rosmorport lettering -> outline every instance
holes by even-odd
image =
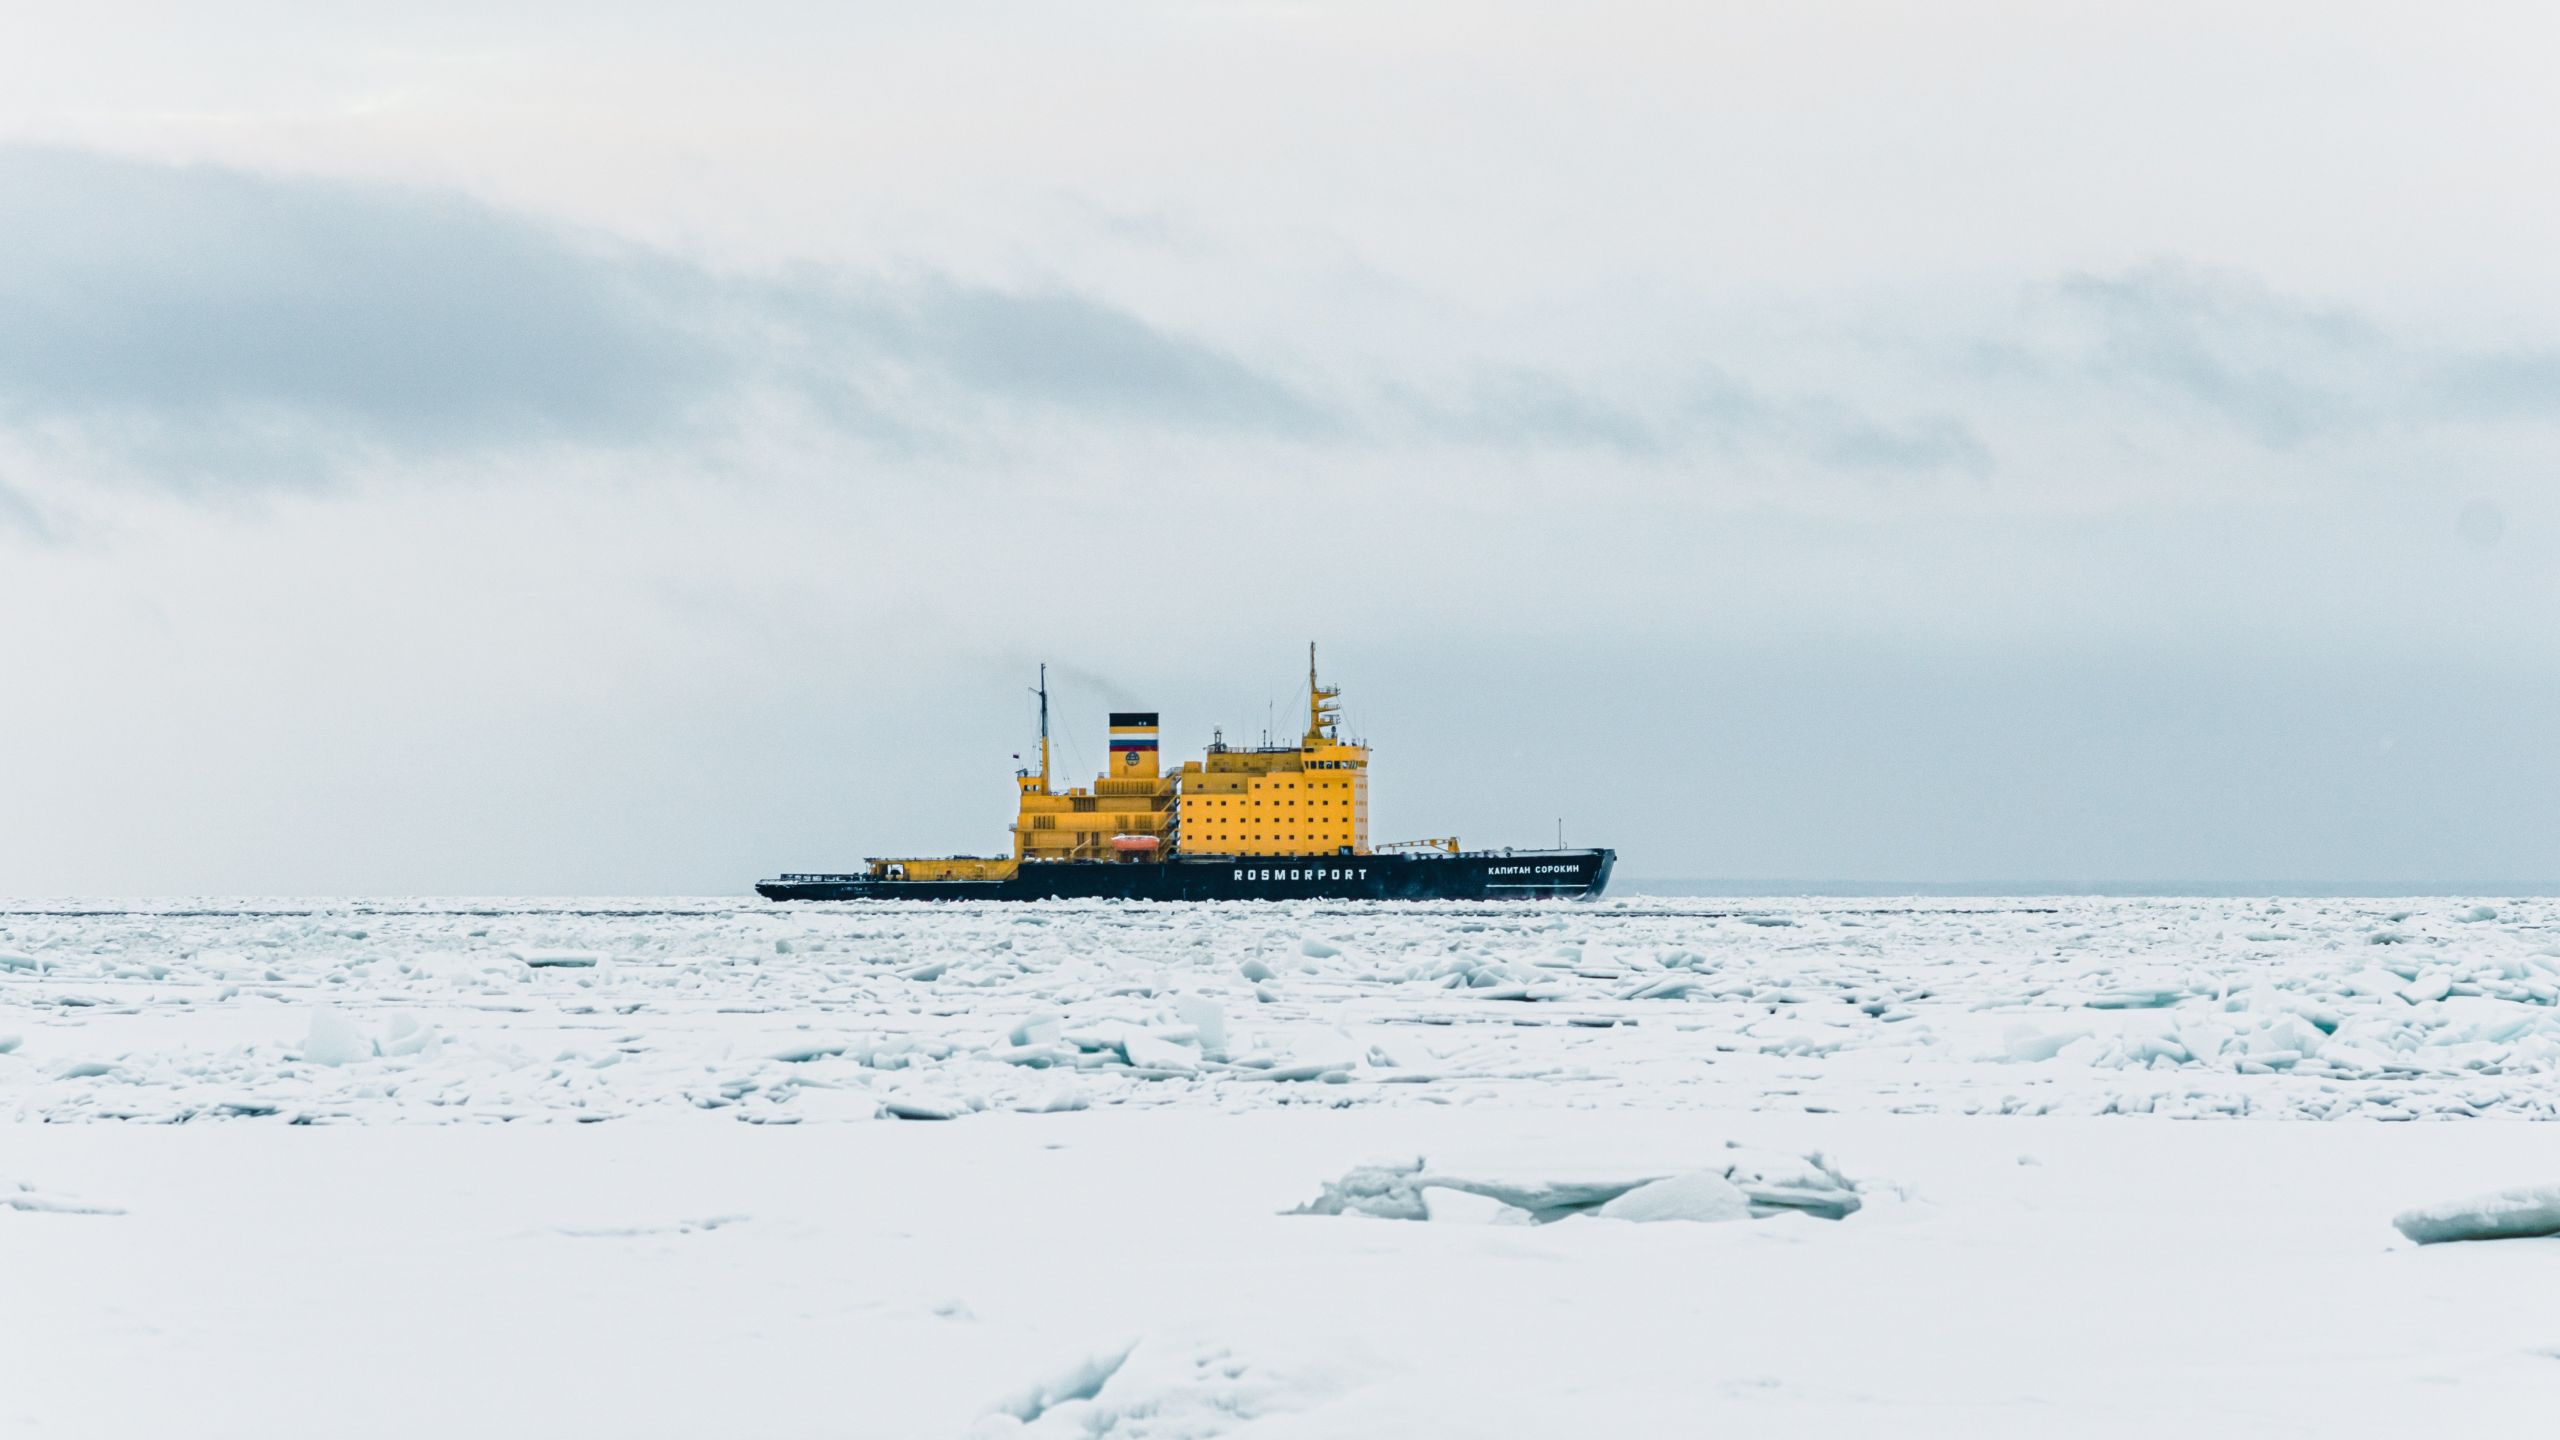
[[[1235,880],[1280,880],[1287,881],[1310,880],[1343,880],[1366,879],[1367,867],[1348,868],[1288,869],[1234,869],[1231,876]]]

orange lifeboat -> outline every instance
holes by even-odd
[[[1161,846],[1159,836],[1122,834],[1113,836],[1111,843],[1115,852],[1124,857],[1153,855]]]

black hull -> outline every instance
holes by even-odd
[[[1608,849],[1566,850],[1232,858],[1184,857],[1162,862],[1029,862],[1003,881],[923,881],[852,875],[793,874],[757,883],[758,893],[771,900],[1007,900],[1099,899],[1173,901],[1340,899],[1345,900],[1481,900],[1595,897],[1606,887],[1615,855]]]

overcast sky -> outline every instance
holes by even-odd
[[[1614,844],[1624,875],[1746,878],[2560,880],[2560,431],[2560,21],[2546,5],[907,5],[105,5],[29,10],[0,49],[0,894],[736,892],[759,875],[911,850],[1001,850],[1035,665],[1049,661],[1067,763],[1098,766],[1108,708],[1160,709],[1173,750],[1291,725],[1312,639],[1372,744],[1376,835]]]

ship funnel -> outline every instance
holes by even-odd
[[[1110,774],[1116,778],[1154,779],[1159,777],[1158,742],[1158,715],[1154,712],[1112,712],[1109,717],[1110,735]]]

